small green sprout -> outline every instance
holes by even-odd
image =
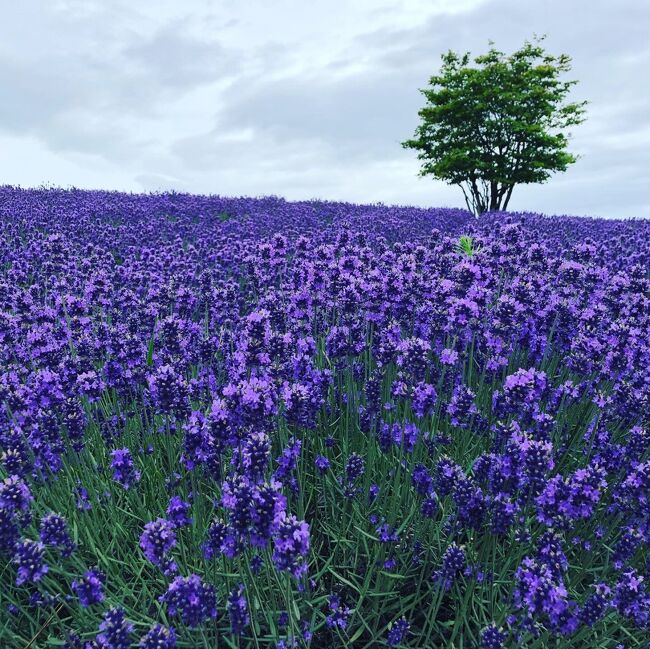
[[[480,252],[481,248],[480,244],[476,244],[472,236],[466,235],[461,235],[455,247],[458,254],[463,254],[471,258]]]

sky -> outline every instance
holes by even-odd
[[[3,3],[0,30],[0,183],[27,186],[51,185],[141,191],[173,190],[236,196],[280,195],[290,199],[321,199],[426,206],[465,206],[459,189],[419,175],[416,152],[401,148],[400,142],[412,136],[424,99],[419,91],[439,68],[441,54],[450,49],[481,54],[493,43],[507,53],[535,35],[545,34],[548,52],[572,56],[573,100],[589,99],[587,122],[572,129],[570,150],[580,156],[579,161],[544,184],[516,187],[509,207],[513,210],[612,217],[650,217],[650,2],[646,0],[242,0],[25,0]]]

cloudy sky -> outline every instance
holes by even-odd
[[[480,54],[492,39],[500,49],[511,51],[534,34],[547,34],[548,51],[573,56],[574,98],[590,100],[587,123],[575,128],[571,148],[583,157],[566,173],[554,177],[545,185],[516,188],[511,204],[513,209],[609,216],[650,216],[650,2],[644,0],[113,0],[24,0],[3,4],[0,31],[0,184],[77,186],[135,191],[166,189],[228,195],[263,195],[425,205],[464,205],[459,190],[419,176],[415,152],[402,149],[399,142],[411,136],[423,98],[418,91],[438,68],[441,54],[450,48]]]

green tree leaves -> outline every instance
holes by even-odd
[[[492,46],[487,53],[476,57],[471,66],[469,52],[461,55],[451,51],[443,55],[440,73],[430,78],[429,87],[421,90],[428,103],[418,112],[421,119],[413,138],[402,143],[405,148],[416,149],[422,163],[420,175],[431,175],[448,183],[459,185],[463,192],[468,208],[477,214],[490,210],[507,209],[515,184],[545,182],[555,171],[563,171],[577,159],[567,151],[568,136],[562,131],[583,121],[586,102],[564,102],[576,81],[564,81],[560,77],[570,70],[571,59],[566,55],[553,56],[546,53],[541,44],[543,38],[536,38],[512,54],[506,55]]]

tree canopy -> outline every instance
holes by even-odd
[[[542,38],[536,38],[509,56],[494,48],[492,42],[488,52],[473,59],[474,66],[470,62],[470,53],[460,54],[450,51],[443,55],[440,73],[430,78],[429,87],[421,90],[428,102],[418,113],[421,119],[413,138],[402,143],[403,147],[417,150],[422,163],[420,175],[428,175],[461,187],[469,210],[477,214],[490,210],[506,210],[516,184],[545,182],[553,172],[566,170],[577,158],[567,150],[569,134],[564,130],[584,121],[586,101],[572,102],[565,101],[576,81],[566,81],[560,77],[571,69],[571,58],[565,54],[554,56],[547,54],[542,46]]]

